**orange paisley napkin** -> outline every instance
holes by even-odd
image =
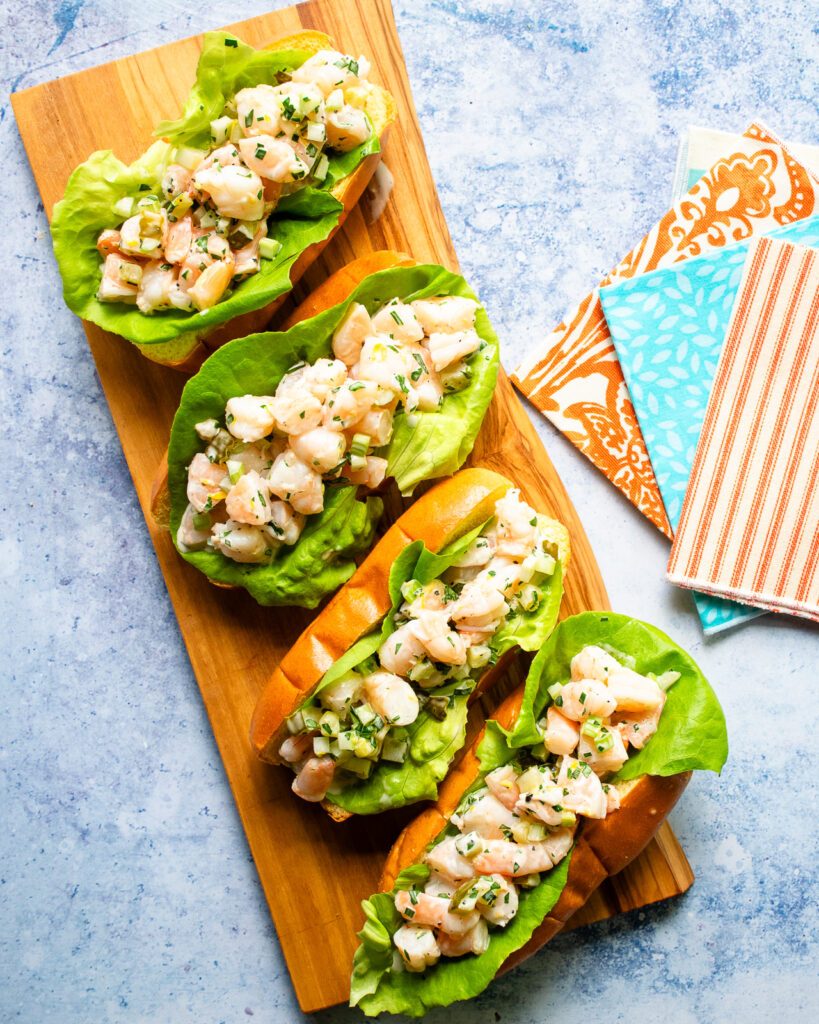
[[[555,329],[542,346],[512,374],[513,382],[615,485],[651,521],[670,538],[672,532],[603,313],[596,289]],[[675,263],[714,248],[729,245],[811,215],[819,206],[819,184],[761,124],[753,123],[734,152],[718,161],[669,211],[643,240],[605,277],[600,286]]]
[[[751,244],[719,362],[668,567],[668,579],[676,584],[775,611],[786,612],[819,621],[819,251],[773,238],[760,238]]]

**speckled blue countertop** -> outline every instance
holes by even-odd
[[[301,1019],[265,903],[80,324],[63,306],[45,220],[6,95],[10,91],[267,10],[271,0],[215,0],[199,12],[175,0],[63,0],[59,3],[0,3],[3,14],[0,205],[11,224],[3,247],[2,390],[7,425],[0,442],[5,469],[0,504],[0,609],[4,634],[0,702],[0,1022],[29,1024],[282,1022]],[[803,2],[541,2],[537,0],[399,0],[396,14],[432,167],[465,273],[482,295],[502,339],[509,369],[667,208],[678,136],[690,122],[739,131],[754,115],[791,140],[817,141],[816,39]],[[523,1024],[553,1020],[680,1024],[817,1020],[815,806],[814,748],[819,632],[792,620],[769,617],[712,641],[704,641],[687,597],[663,582],[667,544],[561,436],[539,419],[540,431],[585,524],[616,609],[652,620],[692,650],[719,691],[728,716],[733,752],[723,778],[695,778],[671,819],[698,877],[686,897],[567,935],[490,988],[478,1002],[430,1015],[432,1022]],[[314,1017],[323,1024],[351,1021],[359,1015],[341,1009]]]

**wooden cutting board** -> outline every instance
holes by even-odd
[[[169,536],[158,531],[148,516],[151,482],[164,450],[184,379],[175,372],[147,361],[128,343],[86,323],[88,339],[252,851],[301,1007],[308,1013],[346,1000],[356,930],[362,925],[359,902],[374,890],[385,853],[412,810],[336,825],[317,808],[291,797],[289,772],[257,762],[246,738],[254,704],[269,672],[309,620],[311,612],[260,608],[244,593],[216,589],[176,555]],[[371,190],[297,290],[299,296],[351,259],[376,249],[392,248],[457,269],[458,264],[427,161],[389,0],[317,0],[230,26],[239,37],[258,47],[302,27],[327,31],[343,51],[366,54],[373,62],[373,78],[391,90],[398,103],[398,121],[385,148],[384,161],[396,182],[383,213],[373,222],[375,196]],[[178,114],[193,79],[201,39],[191,38],[26,90],[11,97],[20,130],[49,217],[72,169],[94,150],[109,148],[128,163],[148,146],[155,123]],[[566,581],[562,615],[610,606],[584,530],[544,449],[503,374],[471,461],[497,469],[519,483],[528,501],[564,522],[571,531],[572,563]],[[667,823],[637,862],[601,888],[576,917],[572,925],[597,920],[684,892],[694,880],[690,867]],[[521,676],[518,664],[496,694],[484,699],[483,713]],[[480,710],[476,707],[471,726],[479,725]]]

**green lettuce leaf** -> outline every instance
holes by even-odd
[[[172,428],[168,455],[171,502],[171,528],[174,539],[186,507],[187,466],[202,446],[194,424],[211,417],[221,420],[227,400],[235,395],[272,393],[283,375],[295,364],[332,356],[331,336],[353,302],[360,302],[372,311],[394,295],[410,302],[421,294],[464,294],[469,291],[462,278],[434,265],[383,270],[364,279],[347,300],[284,332],[265,332],[238,339],[215,351],[185,386]],[[347,579],[354,570],[352,558],[370,547],[375,522],[381,515],[381,502],[371,497],[366,504],[354,500],[354,488],[327,486],[328,507],[312,520],[294,549],[282,549],[271,566],[240,565],[216,551],[179,552],[214,580],[246,587],[261,604],[299,604],[310,608]],[[464,392],[470,392],[475,408],[471,417],[452,423],[447,409],[462,393],[446,396],[439,415],[451,424],[446,436],[439,437],[437,451],[421,450],[416,454],[425,467],[424,480],[456,470],[471,449],[492,394],[485,375],[476,372]],[[396,481],[403,491],[416,469],[405,447],[402,463],[406,474]],[[481,359],[491,350],[497,374],[498,347],[490,328],[485,339],[488,348],[472,357]],[[379,452],[390,461],[394,440]],[[398,425],[405,417],[400,413],[395,417]]]
[[[310,54],[305,51],[258,51],[222,31],[206,34],[195,82],[181,119],[161,123],[155,131],[168,141],[156,143],[132,165],[125,165],[109,151],[96,151],[70,176],[63,199],[55,205],[51,228],[55,254],[62,277],[65,302],[78,315],[139,345],[153,358],[165,361],[183,358],[201,337],[239,315],[265,306],[291,289],[290,274],[293,263],[308,246],[326,239],[338,223],[343,206],[329,191],[368,155],[381,149],[376,135],[349,153],[330,155],[328,176],[320,186],[312,186],[281,203],[268,222],[270,237],[280,241],[282,248],[274,259],[261,261],[261,271],[239,283],[229,297],[205,312],[161,311],[147,316],[125,303],[100,303],[96,298],[100,277],[100,258],[95,245],[101,230],[116,227],[121,220],[112,208],[123,197],[138,198],[147,191],[156,192],[177,145],[204,147],[209,144],[209,121],[221,115],[225,99],[243,87],[274,81],[277,74],[298,67]]]
[[[645,775],[669,776],[693,769],[721,771],[728,754],[727,730],[723,711],[710,685],[692,658],[662,631],[646,623],[612,612],[588,612],[567,618],[556,628],[533,661],[526,680],[524,700],[517,722],[508,735],[515,748],[541,742],[535,725],[551,701],[547,691],[550,685],[570,679],[570,659],[585,646],[591,644],[604,646],[617,656],[618,652],[634,659],[634,670],[659,676],[668,671],[680,672],[680,678],[670,688],[657,731],[642,751],[633,754],[614,778],[622,781]]]
[[[432,969],[422,974],[389,971],[392,964],[392,937],[403,922],[394,906],[394,894],[378,894],[361,903],[367,923],[358,936],[362,941],[354,956],[351,988],[350,1005],[359,1007],[369,1017],[381,1012],[402,1013],[414,1017],[421,1016],[433,1007],[448,1006],[457,1001],[474,997],[486,989],[505,960],[524,945],[555,905],[566,883],[571,857],[571,853],[555,868],[546,874],[535,888],[521,891],[518,913],[506,928],[490,931],[489,949],[482,955],[449,960],[443,959]]]

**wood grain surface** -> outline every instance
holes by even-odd
[[[375,888],[386,851],[413,810],[336,825],[318,808],[292,797],[289,772],[256,761],[247,739],[254,703],[269,672],[309,620],[311,612],[260,608],[244,592],[219,590],[176,555],[169,536],[159,531],[147,516],[152,479],[163,454],[184,378],[174,371],[147,361],[128,343],[86,323],[86,333],[238,807],[301,1007],[309,1012],[346,1000],[355,932],[363,923],[358,902]],[[318,0],[230,26],[242,39],[258,47],[302,27],[325,30],[343,51],[366,54],[373,62],[373,78],[388,88],[397,99],[398,117],[383,157],[396,183],[382,215],[373,222],[371,190],[297,288],[298,299],[351,259],[377,249],[392,248],[457,270],[457,261],[427,161],[389,0]],[[177,116],[193,79],[201,39],[191,38],[29,89],[11,98],[20,130],[48,215],[61,195],[71,170],[94,150],[110,148],[124,161],[131,161],[150,144],[152,127],[161,119]],[[558,476],[503,373],[471,462],[489,466],[516,480],[531,504],[563,521],[571,531],[572,563],[566,582],[562,615],[608,607],[608,598],[585,534]],[[619,876],[604,885],[571,921],[578,924],[600,919],[686,891],[694,877],[668,824],[642,856]],[[517,664],[501,686],[475,706],[472,729],[520,677],[524,666]],[[293,310],[292,299],[281,318]]]

